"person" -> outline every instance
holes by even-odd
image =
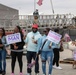
[[[58,69],[62,69],[59,65],[60,51],[59,53],[60,44],[59,42],[59,44],[55,44],[55,48],[53,49],[54,55],[53,64],[53,68]],[[57,33],[59,33],[59,29],[57,29],[53,30]],[[55,65],[56,63],[56,67]]]
[[[33,13],[34,19],[33,24],[38,24],[39,25],[40,24],[38,19],[39,17],[39,13],[37,8]]]
[[[41,35],[38,30],[38,25],[37,24],[33,24],[32,27],[32,31],[28,33],[26,37],[25,42],[27,45],[27,75],[31,75],[31,68],[28,68],[28,65],[31,64],[33,58],[34,62],[38,51],[37,50],[37,43],[38,39],[42,36]],[[39,71],[39,61],[38,63],[39,58],[38,55],[36,60],[35,67],[35,75],[38,75]]]
[[[50,30],[50,28],[46,28],[44,29],[44,36],[42,36],[42,38],[40,38],[40,40],[39,40],[40,43],[38,43],[38,45],[41,45],[37,47],[40,47],[41,48],[42,71],[43,71],[43,75],[47,75],[46,73],[46,61],[48,61],[48,68],[50,68],[48,70],[50,70],[48,71],[48,75],[51,75],[52,74],[52,62],[53,62],[53,47],[52,46],[53,46],[53,42],[49,41],[49,40],[46,40],[48,34]],[[45,40],[47,41],[45,42]],[[44,42],[46,43],[44,44]],[[44,47],[42,48],[42,46]],[[44,45],[43,44],[44,44]]]
[[[11,63],[11,67],[12,71],[11,75],[14,75],[14,71],[16,59],[17,57],[18,61],[20,70],[20,75],[23,75],[22,71],[23,65],[22,57],[23,53],[22,49],[23,49],[24,44],[25,45],[23,38],[23,36],[21,28],[18,26],[16,26],[14,30],[14,33],[20,33],[21,37],[21,42],[18,42],[10,45],[11,53],[11,61],[12,59]],[[19,52],[19,50],[20,50],[20,51]]]
[[[74,58],[73,64],[73,68],[75,68],[76,70],[76,49],[74,49],[73,52],[73,60]]]
[[[6,45],[5,32],[4,28],[0,28],[0,75],[2,72],[2,75],[5,75],[6,73]]]
[[[76,69],[76,41],[73,41],[70,43],[73,47],[73,49],[69,49],[72,51],[73,59],[73,68]]]
[[[67,42],[72,41],[72,40],[69,35],[70,34],[65,33],[64,38],[65,42]]]

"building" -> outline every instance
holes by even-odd
[[[13,20],[19,20],[19,11],[18,10],[7,6],[2,4],[0,4],[0,27],[4,27],[6,30],[10,30],[8,29],[13,25],[15,25],[11,22],[14,22],[11,20],[15,19]]]
[[[32,15],[19,15],[19,11],[16,9],[6,6],[2,4],[0,4],[0,27],[4,27],[6,31],[12,31],[15,26],[18,25],[23,29],[27,30],[28,31],[32,30],[31,29],[32,24],[35,22],[37,22],[39,26],[39,29],[40,31],[47,27],[54,28],[58,28],[56,27],[61,28],[69,26],[75,25],[76,22],[75,21],[73,18],[75,16],[72,14],[58,14],[44,15],[40,14],[37,20],[34,20],[34,16],[32,12]]]

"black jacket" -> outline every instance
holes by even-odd
[[[20,50],[24,48],[23,47],[25,44],[23,39],[23,35],[21,33],[21,42],[15,43],[17,47],[18,45],[18,49],[16,50]],[[10,48],[14,50],[14,47],[12,43],[10,46]]]

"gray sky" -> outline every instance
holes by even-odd
[[[5,4],[3,5],[10,6],[11,7],[19,10],[19,14],[22,15],[31,14],[34,10],[34,0],[0,0],[0,3]],[[52,0],[55,13],[56,14],[69,14],[70,13],[76,15],[76,0]],[[43,0],[43,4],[40,6],[37,5],[37,3],[36,3],[36,7],[39,11],[40,12],[41,12],[45,14],[52,14],[52,12],[50,0]],[[35,1],[37,2],[38,0]]]

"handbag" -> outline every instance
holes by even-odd
[[[61,41],[61,43],[59,51],[62,52],[64,51],[63,45]]]
[[[63,45],[62,47],[61,45],[59,51],[62,52],[64,51]]]

